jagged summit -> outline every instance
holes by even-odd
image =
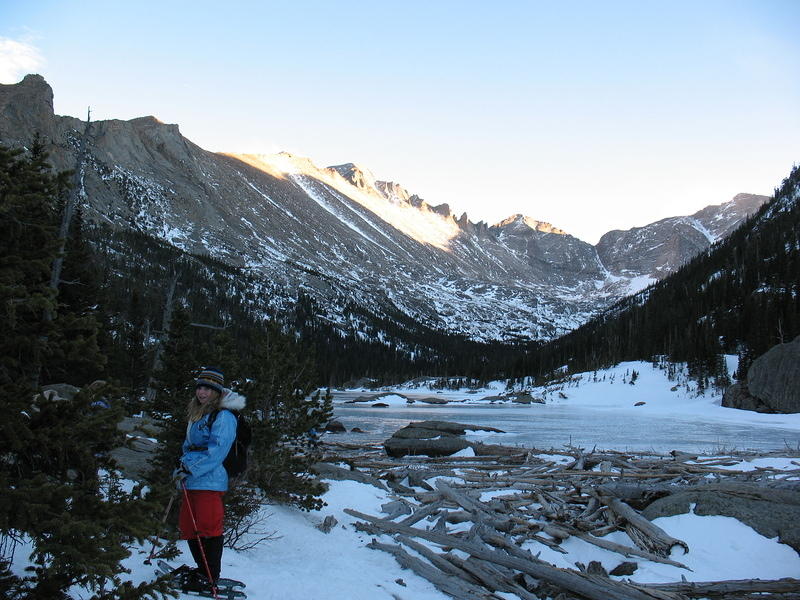
[[[559,235],[568,235],[566,232],[558,228],[547,222],[539,221],[519,213],[517,213],[497,223],[493,227],[505,229],[518,228],[528,228],[532,230],[547,233],[551,233]]]
[[[370,170],[354,163],[347,163],[339,165],[331,166],[328,169],[335,171],[352,184],[361,189],[376,189],[376,179]]]

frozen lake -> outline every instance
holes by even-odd
[[[364,394],[356,392],[334,392],[334,415],[349,429],[347,434],[327,434],[331,440],[348,441],[383,441],[409,422],[425,420],[441,420],[495,427],[508,432],[504,434],[483,434],[469,438],[491,443],[548,449],[558,449],[568,444],[585,448],[612,449],[616,450],[668,452],[674,450],[698,453],[712,453],[722,450],[769,450],[800,447],[800,432],[796,427],[760,422],[749,412],[720,409],[721,419],[709,414],[673,415],[653,414],[635,409],[610,410],[606,408],[592,408],[585,405],[549,404],[516,405],[507,403],[490,405],[463,404],[431,405],[425,404],[395,405],[384,408],[372,408],[369,404],[344,404],[340,403]],[[403,391],[408,398],[429,397],[430,393],[416,394]],[[353,427],[360,427],[365,433],[349,433]]]

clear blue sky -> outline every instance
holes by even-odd
[[[543,220],[593,244],[607,229],[632,227],[728,200],[737,192],[770,194],[800,157],[800,0],[528,1],[293,1],[277,2],[0,0],[0,83],[15,83],[27,72],[42,73],[54,89],[56,113],[84,117],[89,105],[94,119],[127,119],[148,114],[179,126],[184,135],[208,150],[269,153],[284,150],[309,157],[320,166],[354,161],[371,169],[377,178],[397,181],[432,204],[448,202],[453,210],[492,223],[517,212]]]

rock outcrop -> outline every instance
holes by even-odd
[[[722,405],[727,407],[771,413],[800,413],[800,335],[791,342],[777,345],[755,360],[748,370],[746,382],[738,382],[726,390],[723,399]]]
[[[394,433],[392,437],[384,442],[384,448],[389,456],[398,457],[409,455],[448,456],[460,451],[473,445],[462,437],[468,431],[484,431],[505,433],[500,429],[475,425],[470,425],[441,421],[424,421],[410,424]]]
[[[791,342],[777,345],[755,360],[748,371],[747,380],[747,386],[750,394],[759,399],[776,412],[785,413],[795,413],[800,412],[800,335]]]
[[[796,527],[800,519],[800,490],[765,488],[756,484],[730,483],[710,484],[697,489],[680,492],[658,499],[645,508],[642,515],[651,520],[660,517],[688,513],[694,504],[694,513],[698,515],[719,515],[732,517],[748,525],[765,537],[778,537],[780,541],[800,552],[800,528]]]

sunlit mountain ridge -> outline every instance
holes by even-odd
[[[83,215],[92,224],[141,232],[191,253],[205,255],[244,270],[258,281],[259,310],[270,316],[292,311],[301,297],[313,298],[318,315],[342,330],[380,338],[378,320],[402,321],[475,340],[547,340],[572,330],[616,301],[669,273],[729,232],[768,198],[742,194],[725,205],[711,206],[688,217],[676,217],[631,230],[608,232],[596,247],[530,216],[515,215],[492,226],[452,214],[447,204],[433,205],[396,182],[377,181],[367,168],[352,163],[320,168],[308,159],[286,153],[271,155],[209,153],[181,135],[178,125],[161,123],[155,117],[87,123],[53,114],[53,90],[41,76],[28,76],[18,84],[0,86],[0,141],[11,146],[27,146],[38,131],[47,141],[53,164],[60,169],[80,169]]]

